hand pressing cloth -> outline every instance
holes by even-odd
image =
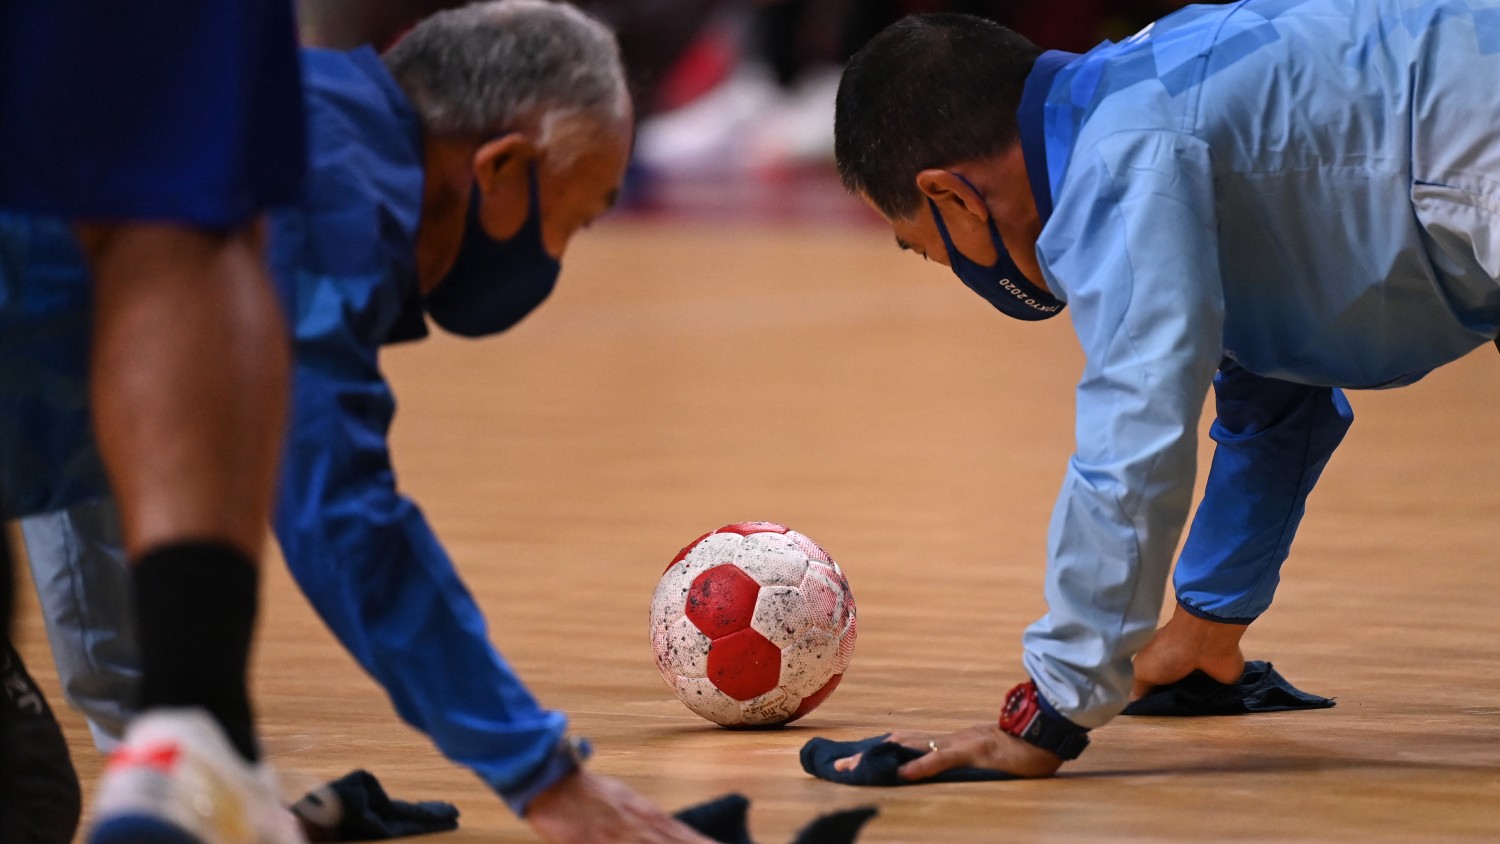
[[[801,750],[801,763],[806,772],[816,777],[837,783],[862,786],[898,786],[935,783],[985,781],[1018,779],[1015,775],[999,770],[969,767],[953,768],[926,779],[915,781],[901,780],[896,772],[900,766],[929,752],[910,748],[886,740],[888,734],[858,741],[838,742],[822,738],[812,738]],[[843,772],[835,768],[836,761],[862,753],[859,763],[852,769]]]

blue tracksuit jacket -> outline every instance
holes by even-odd
[[[309,151],[306,195],[300,204],[271,212],[269,264],[293,325],[295,369],[291,415],[274,529],[292,574],[324,621],[361,665],[385,688],[402,718],[430,735],[444,754],[470,768],[517,809],[574,766],[562,743],[566,717],[541,707],[490,644],[482,615],[417,506],[398,491],[386,442],[396,403],[378,365],[381,345],[426,335],[415,273],[414,247],[422,194],[422,142],[417,117],[374,51],[365,49],[344,53],[307,49],[302,55]],[[107,495],[107,486],[90,436],[85,375],[89,321],[89,277],[67,228],[60,221],[0,213],[0,479],[10,517],[56,510]],[[59,543],[55,547],[87,547],[87,543]]]

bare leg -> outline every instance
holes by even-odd
[[[95,318],[91,372],[91,394],[96,438],[120,508],[125,549],[133,568],[142,671],[140,709],[198,707],[212,716],[245,760],[259,759],[246,677],[258,597],[258,563],[268,522],[282,441],[290,367],[289,342],[278,299],[264,269],[261,244],[251,227],[230,232],[201,231],[166,224],[130,224],[82,232],[95,269]]]
[[[97,277],[91,389],[98,443],[120,506],[127,552],[133,560],[152,548],[186,539],[224,542],[257,561],[264,542],[283,433],[290,362],[289,344],[281,308],[264,269],[260,243],[249,229],[216,234],[169,225],[134,224],[84,232]]]

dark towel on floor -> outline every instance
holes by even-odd
[[[852,809],[838,811],[819,816],[797,834],[792,844],[853,844],[864,824],[875,816],[879,811],[874,807],[860,807]]]
[[[677,812],[675,818],[706,837],[722,844],[753,844],[748,836],[747,813],[750,804],[747,798],[736,792]]]
[[[371,841],[426,834],[457,829],[459,812],[453,804],[439,801],[407,802],[390,798],[378,780],[366,770],[356,770],[308,793],[291,808],[303,822],[311,841]]]
[[[1006,780],[1018,778],[1004,771],[969,767],[950,769],[930,778],[918,781],[907,781],[899,778],[897,772],[900,766],[927,753],[887,741],[888,734],[859,741],[838,742],[822,738],[813,738],[803,746],[800,759],[804,770],[813,776],[841,784],[865,786],[900,786],[933,783]],[[857,753],[863,754],[858,765],[850,771],[837,771],[834,762]]]
[[[748,832],[747,813],[751,802],[741,794],[734,793],[681,811],[676,814],[677,819],[707,837],[722,844],[753,844]],[[820,816],[798,833],[792,844],[854,844],[861,827],[878,812],[873,806],[839,811]]]
[[[1334,700],[1307,693],[1294,687],[1266,661],[1247,661],[1242,679],[1236,684],[1222,684],[1198,670],[1177,682],[1159,687],[1126,707],[1122,714],[1148,716],[1195,716],[1226,715],[1328,708],[1335,705]]]

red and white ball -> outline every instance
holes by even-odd
[[[818,706],[835,689],[850,664],[856,637],[856,608],[848,583],[838,565],[812,539],[773,522],[731,524],[705,535],[686,546],[668,566],[654,594],[651,611],[651,638],[656,661],[664,679],[688,708],[710,721],[728,727],[775,726],[797,720]]]

